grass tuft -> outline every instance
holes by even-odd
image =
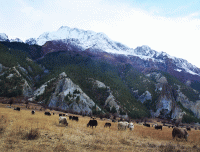
[[[177,152],[181,150],[177,150],[175,146],[170,143],[169,143],[165,145],[160,145],[160,147],[159,147],[161,152]]]
[[[24,137],[26,138],[24,139],[31,140],[38,139],[40,135],[39,129],[32,129],[32,127],[30,131],[26,133]]]

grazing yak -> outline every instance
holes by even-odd
[[[155,126],[155,129],[158,129],[156,130],[161,129],[162,131],[162,125],[159,125]]]
[[[98,124],[97,120],[90,120],[87,125],[87,127],[91,126],[90,127],[92,126],[92,129],[94,125],[95,127],[95,129]]]
[[[72,116],[69,116],[69,120],[72,120]]]
[[[105,123],[104,127],[109,127],[110,129],[111,123]]]
[[[60,116],[59,119],[59,126],[60,124],[60,123],[65,125],[68,126],[67,119],[68,118]]]
[[[79,118],[77,116],[73,116],[72,119],[72,120],[79,121]]]
[[[129,123],[128,127],[129,127],[131,131],[132,129],[133,131],[134,127],[133,123]]]
[[[177,137],[180,138],[185,138],[186,142],[187,140],[188,135],[189,136],[188,132],[184,129],[180,129],[176,127],[174,129],[173,127],[172,136],[173,138]]]
[[[128,127],[126,122],[118,122],[118,130],[126,130],[127,126]]]
[[[33,109],[31,113],[34,114],[35,114],[35,111]]]
[[[145,124],[147,123],[143,124],[144,126],[149,127],[150,127],[150,124]]]
[[[125,127],[129,127],[129,123],[125,121],[123,123],[127,126]]]
[[[157,125],[157,124],[153,124],[152,127],[158,126]]]
[[[189,127],[185,128],[188,130],[186,131],[191,131],[191,128]]]
[[[46,112],[43,114],[50,116],[51,116],[51,113],[50,112]]]
[[[16,108],[13,109],[19,111],[20,111],[20,107],[16,107]]]

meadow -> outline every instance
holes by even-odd
[[[67,126],[59,125],[58,118],[59,120],[58,111],[50,111],[55,113],[55,115],[48,116],[44,115],[44,111],[36,110],[34,115],[30,114],[32,109],[26,109],[25,105],[12,105],[12,108],[7,108],[8,104],[0,104],[0,151],[7,151],[44,152],[46,151],[50,152],[71,151],[75,152],[104,151],[118,152],[123,151],[131,152],[132,151],[147,151],[158,152],[156,151],[166,152],[170,151],[175,152],[189,151],[194,152],[200,151],[200,131],[192,129],[189,133],[188,141],[181,139],[174,140],[172,137],[172,128],[163,127],[163,130],[156,130],[152,127],[148,128],[144,126],[134,123],[134,131],[126,130],[118,131],[117,122],[112,122],[109,120],[101,120],[97,117],[98,127],[94,128],[87,127],[87,124],[91,118],[86,116],[85,117],[79,116],[79,120],[78,122],[67,119],[69,125]],[[104,128],[106,122],[111,122],[111,128]],[[18,106],[21,106],[21,111],[12,110],[13,108]]]

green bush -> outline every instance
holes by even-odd
[[[182,119],[182,122],[185,123],[191,123],[193,122],[198,123],[196,122],[200,123],[200,119],[197,118],[193,116],[185,114]]]

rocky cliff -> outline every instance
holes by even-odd
[[[185,113],[186,115],[186,113],[185,109],[189,109],[194,115],[195,117],[200,118],[199,111],[200,113],[200,100],[192,101],[189,100],[188,97],[181,92],[181,86],[177,85],[179,84],[174,84],[176,87],[171,86],[168,82],[166,77],[164,76],[160,73],[153,72],[153,73],[148,74],[145,76],[153,78],[155,81],[156,91],[159,95],[159,96],[155,102],[156,102],[156,111],[150,113],[154,117],[164,117],[162,118],[170,117],[174,119],[178,119],[182,118]],[[150,102],[152,101],[152,97],[153,95],[147,90],[140,96],[138,98],[142,103],[146,102]],[[193,91],[199,94],[199,92],[195,90]]]
[[[24,76],[22,71],[19,69],[25,69],[19,65],[15,67],[11,68],[5,67],[1,65],[0,66],[0,73],[1,79],[0,77],[1,87],[1,93],[2,95],[13,96],[19,95],[28,96],[32,95],[32,89],[31,85],[27,82],[27,80]]]
[[[53,87],[55,88],[50,97],[48,102],[48,106],[51,107],[58,107],[65,110],[81,113],[80,112],[87,114],[91,113],[92,111],[92,107],[96,105],[95,104],[94,101],[87,96],[78,85],[74,84],[70,78],[68,77],[67,76],[65,72],[63,72],[56,78],[49,81],[49,83],[54,82],[54,83]],[[45,84],[35,91],[34,95],[35,97],[40,95],[44,94],[46,88],[48,84],[46,82]],[[97,106],[96,106],[97,110],[102,110]]]

